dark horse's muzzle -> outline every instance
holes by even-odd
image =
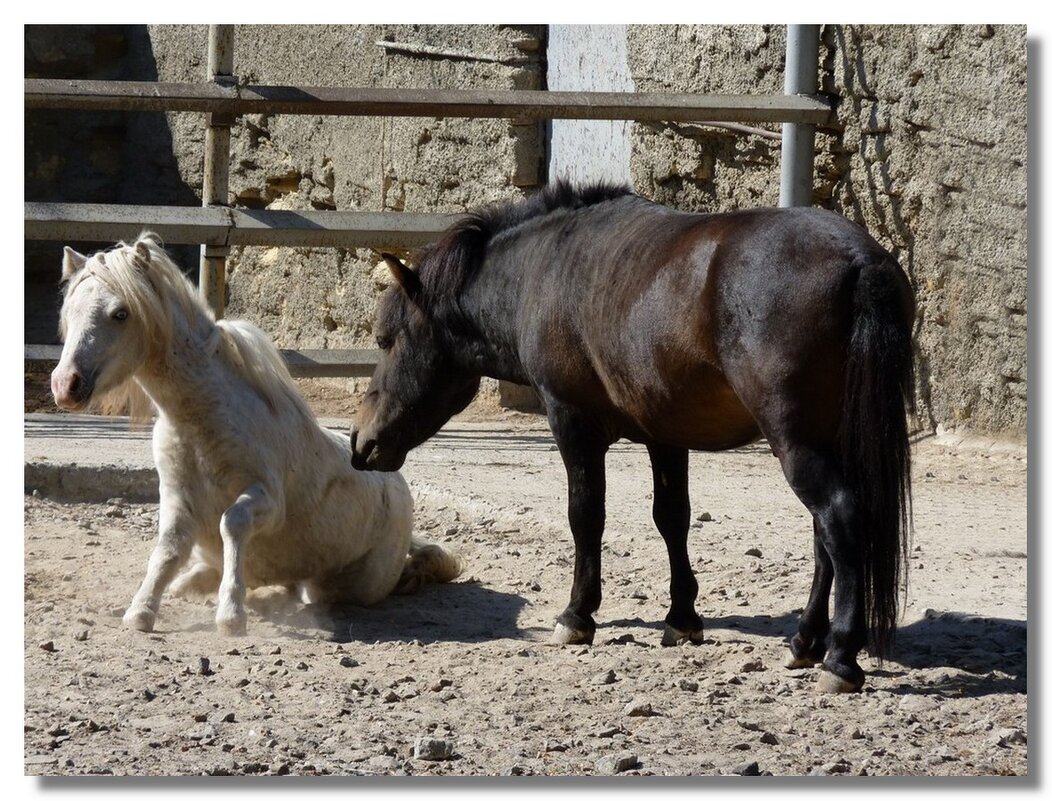
[[[352,465],[355,469],[365,471],[374,470],[384,472],[391,472],[400,469],[406,459],[406,454],[397,452],[385,447],[381,448],[375,438],[361,438],[359,430],[351,430],[350,441],[352,456]]]

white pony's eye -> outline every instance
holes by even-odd
[[[128,317],[128,310],[124,308],[120,308],[115,311],[111,315],[113,319],[119,321],[125,321]]]

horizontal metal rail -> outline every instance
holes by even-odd
[[[50,79],[25,79],[25,109],[176,111],[238,115],[255,113],[316,115],[621,120],[644,121],[829,124],[833,118],[830,103],[818,95],[731,95],[651,94],[530,90],[459,90],[277,86]]]
[[[461,215],[430,213],[262,210],[233,209],[224,207],[198,207],[26,202],[24,206],[25,225],[24,238],[28,240],[113,242],[122,239],[133,239],[143,230],[153,230],[167,244],[205,244],[215,246],[251,246],[399,248],[415,248],[433,241]]]
[[[363,378],[371,376],[378,361],[380,351],[375,349],[348,349],[296,350],[280,349],[292,376],[300,378],[328,377]],[[26,344],[24,369],[29,372],[46,372],[51,370],[61,357],[62,345],[50,345]]]

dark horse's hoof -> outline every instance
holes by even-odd
[[[700,626],[696,630],[684,631],[680,630],[670,625],[666,624],[661,641],[661,646],[675,646],[687,643],[698,644],[702,643],[704,638],[703,631]]]
[[[785,668],[792,669],[809,668],[822,663],[826,650],[824,640],[818,639],[804,640],[798,632],[790,642],[790,654],[784,662]]]
[[[862,686],[862,681],[857,682],[845,679],[838,675],[827,670],[823,669],[820,674],[818,682],[818,691],[822,693],[833,693],[837,694],[859,692]]]
[[[558,621],[550,639],[550,644],[592,644],[594,637],[594,631],[590,632],[574,629]]]
[[[550,642],[554,644],[593,644],[596,627],[594,620],[591,616],[583,616],[572,611],[567,610],[558,616]]]
[[[827,663],[823,663],[818,682],[818,691],[822,693],[848,693],[860,691],[865,679],[865,673],[856,665],[834,665]]]

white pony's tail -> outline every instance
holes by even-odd
[[[398,583],[393,592],[397,594],[409,594],[417,591],[424,585],[434,583],[447,583],[458,577],[462,572],[462,563],[458,557],[440,546],[415,537],[413,537],[405,565]]]

